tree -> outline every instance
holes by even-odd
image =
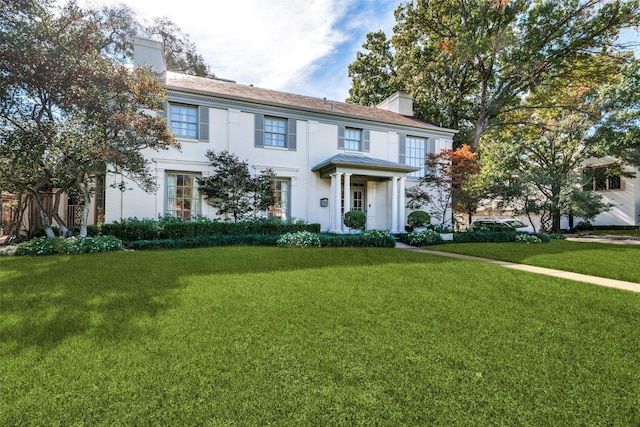
[[[348,75],[352,80],[352,85],[349,91],[349,96],[346,101],[351,103],[370,106],[376,105],[394,93],[399,89],[392,83],[395,72],[393,64],[393,55],[389,43],[383,30],[367,34],[366,41],[362,46],[368,53],[357,52],[356,59],[348,68]]]
[[[470,146],[465,145],[456,149],[444,149],[438,154],[429,153],[425,162],[427,167],[428,173],[420,180],[419,184],[407,190],[409,208],[416,209],[428,204],[436,210],[433,216],[443,223],[448,222],[448,215],[449,209],[468,215],[469,224],[472,216],[476,211],[479,202],[487,195],[477,179],[480,172],[480,166],[477,153],[471,151]]]
[[[213,170],[210,175],[199,180],[199,189],[209,204],[217,209],[218,215],[230,215],[236,223],[246,218],[252,213],[265,210],[274,203],[273,180],[275,173],[270,169],[263,170],[256,176],[251,176],[247,162],[239,160],[238,156],[227,151],[217,153],[208,149],[207,157]]]
[[[195,43],[191,42],[188,34],[183,34],[181,28],[166,17],[155,18],[150,25],[144,28],[142,32],[150,36],[157,35],[161,38],[167,67],[168,70],[186,74],[204,77],[215,77],[210,68],[204,61],[202,55],[198,53]]]
[[[57,11],[40,5],[11,16],[2,15],[0,26],[5,30],[3,43],[0,47],[0,91],[0,175],[18,190],[26,192],[35,202],[47,236],[54,237],[50,218],[41,196],[43,191],[55,191],[56,207],[63,192],[76,191],[83,196],[85,212],[82,219],[81,236],[86,236],[87,219],[90,207],[92,177],[98,173],[124,173],[146,190],[153,190],[154,183],[141,150],[179,147],[162,118],[149,111],[161,109],[164,91],[155,75],[144,69],[131,70],[113,62],[101,50],[108,44],[98,26],[95,11],[81,9],[72,1]],[[53,217],[62,230],[67,231],[65,222],[54,212]]]
[[[556,84],[540,88],[522,99],[521,107],[503,113],[501,119],[505,125],[488,133],[482,141],[483,171],[502,190],[499,194],[505,202],[509,202],[525,213],[533,212],[540,215],[544,231],[560,232],[561,215],[570,214],[589,220],[608,208],[597,193],[583,190],[583,178],[582,167],[586,159],[599,155],[600,146],[595,143],[594,129],[598,127],[604,117],[620,115],[618,108],[625,108],[621,103],[607,110],[601,108],[610,104],[609,93],[612,85],[624,84],[619,75],[621,61],[609,55],[594,56],[592,65],[600,68],[599,74],[583,73],[579,66]],[[558,104],[568,108],[555,108]]]
[[[591,65],[590,59],[599,52],[613,53],[626,47],[616,42],[620,30],[638,24],[640,5],[639,0],[550,0],[544,1],[520,0],[478,0],[467,2],[448,0],[423,0],[400,5],[396,11],[396,25],[391,41],[395,52],[389,85],[405,88],[416,100],[416,114],[460,131],[456,144],[468,143],[475,151],[483,134],[493,125],[499,125],[498,118],[503,110],[520,106],[520,97],[540,87],[562,79],[567,73],[579,67],[586,72],[599,73]],[[358,81],[356,87],[376,90],[380,85],[368,84]],[[357,58],[354,67],[364,60]],[[357,99],[367,99],[363,93]]]

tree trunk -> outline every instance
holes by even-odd
[[[62,236],[68,236],[68,229],[65,222],[60,217],[58,212],[60,203],[60,198],[63,192],[63,189],[59,189],[55,194],[52,215],[56,222],[59,226],[61,231]]]
[[[41,219],[46,236],[50,238],[55,238],[56,236],[52,229],[50,221],[47,215],[38,190],[29,189],[30,193],[31,192],[39,212],[40,218]]]
[[[552,225],[551,229],[552,233],[560,233],[561,229],[561,213],[558,209],[552,213]]]
[[[78,186],[83,196],[84,204],[79,237],[83,238],[87,236],[87,225],[91,207],[91,194],[90,190],[86,184],[86,182],[79,182]]]

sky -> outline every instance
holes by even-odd
[[[353,62],[365,39],[367,33],[383,29],[390,38],[395,21],[393,13],[401,0],[208,0],[92,0],[78,3],[99,6],[123,3],[131,7],[142,22],[165,16],[178,25],[196,45],[197,49],[216,76],[259,87],[339,101],[347,99],[351,82],[348,76],[348,65]]]

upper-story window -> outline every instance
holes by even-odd
[[[399,163],[420,168],[419,170],[409,173],[407,177],[418,179],[424,177],[428,171],[425,164],[426,160],[426,156],[430,153],[435,153],[436,146],[434,140],[428,138],[399,134]]]
[[[171,128],[172,132],[176,137],[180,137],[196,139],[198,138],[198,108],[196,107],[180,105],[171,105],[171,110],[170,114],[171,120]]]
[[[608,165],[610,166],[588,167],[583,170],[583,189],[586,191],[597,191],[620,190],[622,189],[621,173],[619,165]]]
[[[346,128],[345,131],[344,148],[347,150],[362,151],[362,129]]]
[[[427,150],[427,140],[424,138],[407,136],[406,140],[405,155],[405,164],[412,166],[419,167],[419,171],[411,172],[408,176],[412,178],[420,178],[424,176],[426,171],[425,163]]]
[[[286,147],[287,125],[287,119],[269,118],[265,117],[264,122],[264,145],[267,146],[282,147]]]
[[[362,129],[349,127],[339,126],[338,129],[338,148],[351,151],[363,151],[368,152],[370,144],[370,131]]]
[[[169,104],[168,108],[161,113],[167,120],[173,134],[178,138],[191,139],[205,142],[209,140],[209,111],[208,107],[202,106],[182,104]]]
[[[271,147],[284,148],[290,150],[296,150],[296,131],[297,121],[291,118],[273,117],[265,117],[264,115],[255,113],[255,132],[254,147]]]

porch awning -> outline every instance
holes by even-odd
[[[332,173],[348,173],[356,175],[361,175],[373,177],[388,178],[393,177],[402,176],[420,169],[419,167],[410,166],[390,161],[352,154],[337,154],[316,165],[312,169],[313,172],[318,172],[321,178],[329,178]]]

